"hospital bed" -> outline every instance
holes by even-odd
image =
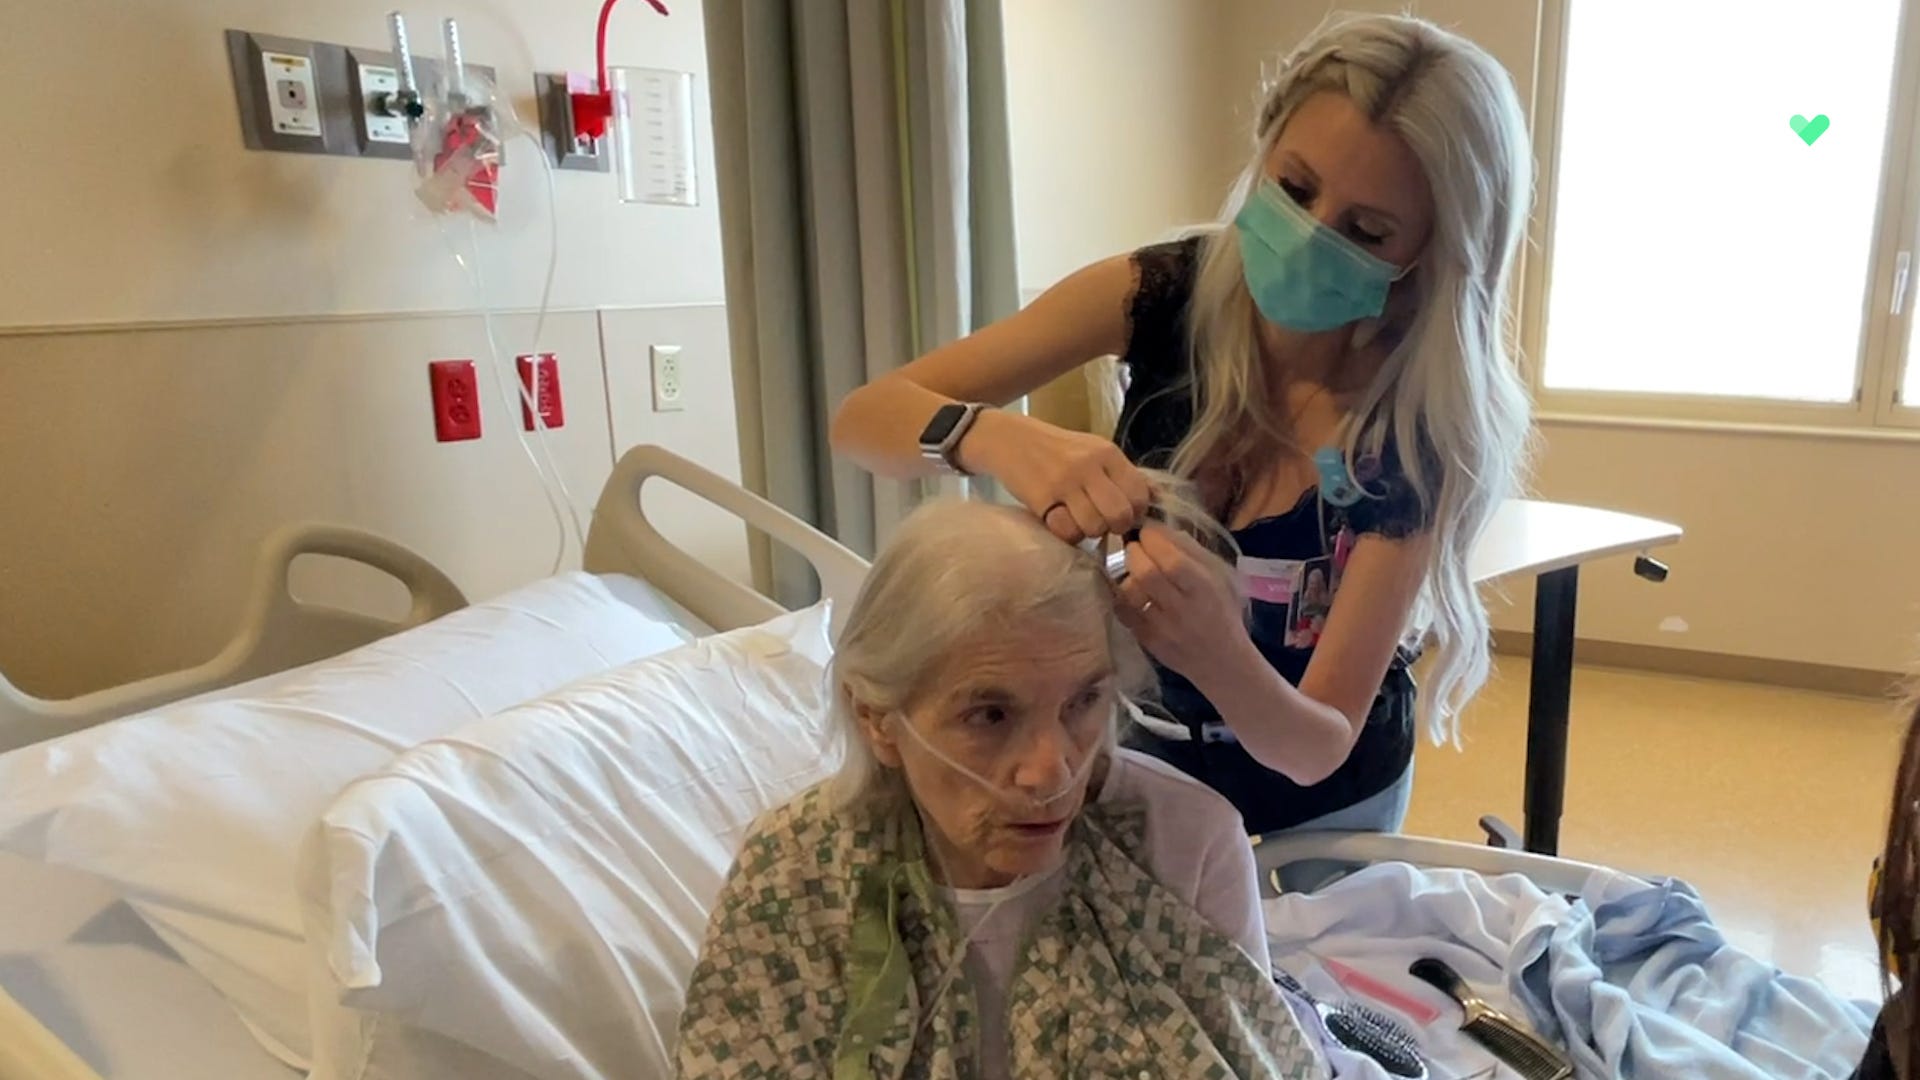
[[[112,888],[84,874],[0,853],[0,1080],[186,1080],[282,1080],[302,1073],[243,1024],[213,987]],[[0,697],[0,747],[77,744],[113,716],[150,709],[171,697],[185,700],[124,722],[298,692],[303,673],[327,669],[326,650],[392,635],[392,643],[465,618],[510,648],[516,639],[485,620],[517,614],[468,607],[445,577],[397,548],[338,533],[277,539],[262,575],[262,599],[221,661],[177,676],[65,705],[36,701],[12,690]],[[597,505],[585,554],[586,575],[533,587],[591,595],[617,618],[638,612],[689,639],[755,625],[783,613],[779,605],[675,548],[643,512],[642,488],[656,478],[688,490],[805,557],[817,573],[837,626],[859,585],[866,564],[842,546],[759,497],[660,448],[640,447],[620,459]],[[1576,894],[1599,869],[1541,855],[1410,838],[1326,834],[1256,840],[1255,855],[1265,874],[1306,859],[1363,865],[1393,863],[1525,877],[1546,894]],[[360,558],[407,581],[416,599],[408,619],[389,624],[286,605],[284,564],[303,549]],[[306,650],[291,645],[301,618],[321,627]],[[306,667],[261,675],[269,660]],[[377,689],[379,671],[360,671]]]
[[[301,1074],[261,1046],[217,993],[138,917],[116,890],[89,875],[0,852],[0,1080],[202,1080],[280,1080]],[[66,701],[39,700],[0,678],[0,752],[76,738],[107,722],[173,704],[169,709],[271,697],[329,657],[464,610],[468,602],[445,574],[411,551],[376,537],[337,527],[306,526],[279,533],[265,547],[244,624],[216,658],[197,667]],[[608,588],[596,602],[629,606],[696,636],[756,624],[783,611],[773,600],[723,575],[673,545],[644,514],[641,488],[657,476],[731,513],[809,561],[839,616],[847,610],[867,567],[864,561],[830,538],[741,487],[660,448],[640,446],[619,460],[594,510],[584,561],[587,574]],[[391,621],[296,600],[287,586],[293,561],[311,553],[363,563],[404,583],[413,599],[407,616]]]

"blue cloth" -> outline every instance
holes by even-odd
[[[1293,894],[1267,901],[1265,911],[1275,965],[1292,973],[1325,1000],[1352,996],[1326,972],[1327,961],[1340,961],[1434,1011],[1425,1018],[1397,1012],[1414,1029],[1439,1075],[1470,1075],[1492,1062],[1458,1031],[1462,1015],[1449,999],[1407,975],[1407,966],[1424,955],[1444,960],[1462,974],[1487,1001],[1570,1049],[1581,1080],[1847,1080],[1866,1047],[1874,1010],[1842,999],[1814,981],[1790,976],[1728,944],[1696,892],[1681,881],[1646,881],[1605,869],[1590,876],[1577,897],[1550,895],[1519,875],[1490,877],[1459,870],[1422,871],[1396,862],[1366,868],[1311,894]]]
[[[1646,884],[1622,877],[1592,882],[1561,923],[1533,925],[1516,944],[1509,988],[1543,1030],[1560,1034],[1570,1046],[1581,1075],[1632,1078],[1695,1076],[1704,1080],[1778,1080],[1850,1076],[1864,1051],[1874,1017],[1871,1010],[1844,1001],[1813,980],[1787,975],[1728,944],[1695,889],[1677,879]]]

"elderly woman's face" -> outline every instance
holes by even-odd
[[[1115,708],[1114,667],[1102,618],[1093,615],[1077,620],[1033,620],[1022,626],[996,627],[955,649],[927,685],[935,688],[903,713],[862,725],[882,765],[902,769],[948,884],[957,888],[993,888],[1050,868],[1059,856],[1068,827],[1084,803],[1093,757],[1103,751]]]

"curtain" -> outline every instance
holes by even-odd
[[[730,338],[746,486],[868,556],[922,495],[921,485],[879,480],[830,456],[826,435],[833,410],[853,388],[1013,311],[1018,307],[1001,0],[704,0]],[[789,607],[811,601],[817,587],[803,561],[753,538],[759,585]]]

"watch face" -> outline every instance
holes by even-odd
[[[935,414],[921,435],[920,442],[926,446],[938,446],[943,443],[965,414],[965,405],[949,404],[941,407]]]

